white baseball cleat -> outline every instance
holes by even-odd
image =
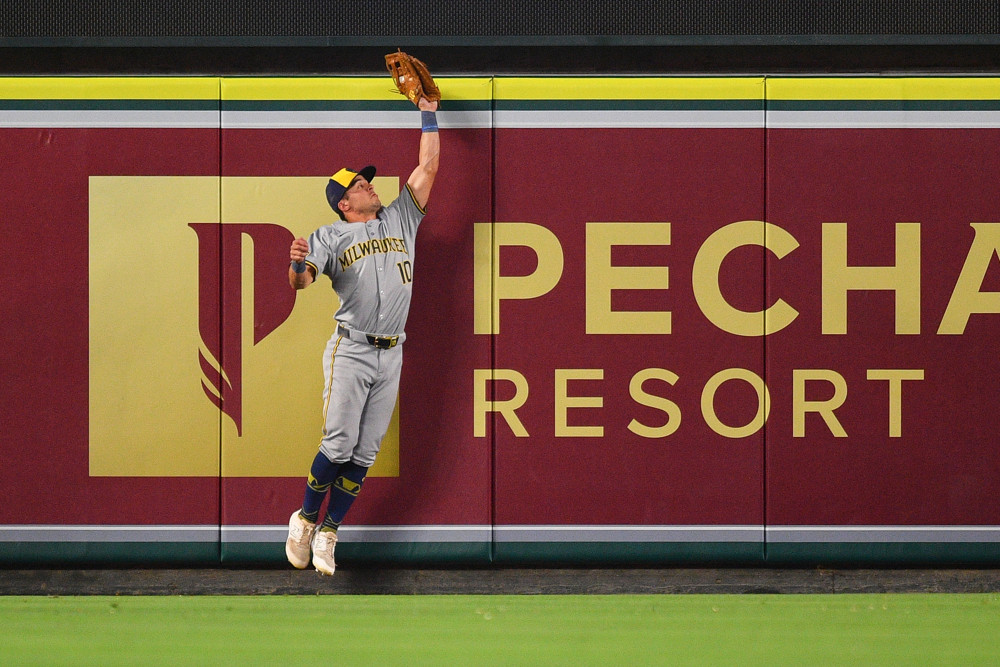
[[[309,522],[301,518],[298,509],[289,518],[289,531],[285,547],[287,559],[296,569],[303,569],[308,566],[310,559],[310,549],[312,540],[317,527],[315,523]]]
[[[313,554],[312,559],[312,563],[318,572],[322,575],[333,575],[336,567],[334,556],[334,551],[337,540],[337,535],[336,531],[324,531],[320,530],[315,532],[312,545]]]

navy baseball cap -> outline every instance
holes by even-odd
[[[346,191],[351,185],[355,178],[359,176],[364,177],[367,181],[371,182],[375,175],[377,169],[373,166],[369,165],[358,171],[353,171],[344,167],[332,176],[326,188],[326,196],[331,207],[334,211],[338,211],[337,205],[343,197]]]

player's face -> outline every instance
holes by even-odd
[[[346,191],[343,198],[350,205],[352,209],[361,213],[372,213],[377,212],[381,205],[379,198],[374,189],[373,185],[364,178],[359,176],[354,181]]]

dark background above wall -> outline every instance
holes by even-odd
[[[434,42],[438,37],[453,45],[506,43],[510,38],[560,44],[625,42],[730,44],[739,43],[879,42],[883,40],[995,42],[1000,33],[1000,6],[993,0],[624,0],[609,2],[594,0],[551,0],[528,2],[513,0],[354,0],[348,4],[324,0],[122,0],[34,0],[30,2],[6,2],[0,12],[0,35],[16,47],[70,42],[91,45],[191,45],[193,39],[209,45],[265,45],[278,43],[321,46],[332,45],[388,44],[401,35],[419,35]]]
[[[382,54],[399,47],[419,55],[441,74],[735,73],[746,72],[986,72],[1000,70],[1000,2],[981,0],[623,0],[613,3],[590,0],[552,0],[532,3],[509,0],[407,0],[357,0],[345,5],[323,0],[91,0],[6,1],[0,9],[0,74],[91,74],[114,73],[185,74],[372,74],[382,72]]]
[[[492,47],[419,45],[400,41],[399,46],[426,61],[435,73],[468,75],[525,73],[538,74],[562,74],[771,73],[827,73],[910,72],[931,73],[1000,72],[1000,45],[938,45],[910,46],[863,45],[659,46],[528,46]],[[397,45],[357,47],[60,47],[0,48],[0,73],[5,74],[286,74],[364,75],[385,73],[383,55],[395,49]]]

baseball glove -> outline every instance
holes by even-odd
[[[399,92],[416,105],[422,97],[432,102],[441,100],[440,91],[424,62],[400,50],[399,51],[385,55],[386,65]]]

